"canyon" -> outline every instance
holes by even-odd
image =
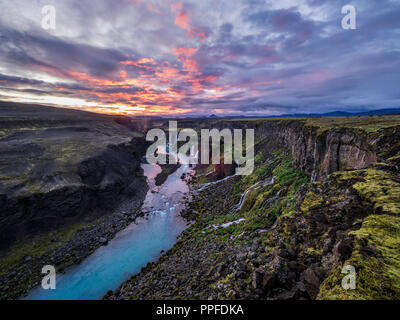
[[[399,254],[398,250],[399,238],[400,189],[399,164],[399,125],[388,119],[379,118],[258,120],[213,121],[201,123],[199,127],[210,125],[219,128],[255,128],[256,170],[252,176],[223,179],[218,183],[206,182],[204,173],[211,172],[211,168],[199,168],[200,178],[193,181],[194,197],[182,216],[194,223],[183,234],[180,241],[156,262],[149,263],[142,271],[106,295],[104,299],[238,299],[398,299],[400,293]],[[343,290],[341,269],[347,265],[354,266],[357,274],[357,286],[355,290]],[[227,175],[232,174],[232,167],[223,169]],[[215,172],[222,170],[216,166]]]
[[[255,170],[250,176],[234,176],[235,166],[222,163],[195,166],[196,174],[189,180],[191,197],[179,214],[190,224],[168,250],[136,272],[117,289],[110,287],[105,299],[391,299],[399,297],[400,289],[391,283],[399,280],[397,245],[400,208],[400,116],[274,119],[178,119],[180,128],[205,129],[255,129]],[[168,128],[168,119],[157,119],[153,124],[126,117],[104,116],[71,110],[8,104],[2,102],[0,116],[0,225],[1,229],[0,248],[0,298],[5,299],[21,297],[40,283],[42,264],[50,261],[60,272],[85,261],[99,248],[106,248],[116,235],[145,214],[143,206],[149,186],[141,166],[149,143],[145,141],[145,131],[153,127],[164,129]],[[342,291],[340,269],[345,264],[355,265],[360,283],[355,291]],[[154,183],[161,186],[180,166],[162,166]],[[382,291],[372,279],[379,279]]]

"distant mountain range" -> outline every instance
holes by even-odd
[[[317,113],[305,114],[300,113],[296,114],[292,114],[276,116],[270,116],[273,117],[338,117],[359,116],[384,115],[393,114],[400,114],[400,108],[389,108],[391,109],[369,110],[371,111],[359,112],[352,112],[336,111],[320,114]]]
[[[241,115],[228,117],[231,118],[292,118],[315,117],[340,117],[363,116],[377,116],[381,115],[400,114],[400,108],[391,108],[385,109],[373,110],[361,112],[352,112],[336,111],[325,113],[301,113],[289,114],[266,116],[268,115],[251,116]],[[213,114],[205,118],[217,118],[219,117]]]
[[[177,118],[194,118],[192,119],[199,118],[203,119],[206,118],[210,119],[227,118],[239,119],[246,118],[293,118],[316,117],[341,117],[364,116],[375,116],[395,114],[400,114],[400,108],[390,108],[386,109],[373,110],[360,112],[354,112],[336,111],[324,113],[300,113],[277,115],[256,115],[258,116],[250,115],[224,116],[218,116],[214,114],[208,115],[194,115],[184,116],[182,115]],[[130,118],[141,119],[171,119],[177,117],[165,116],[145,116],[131,115]]]

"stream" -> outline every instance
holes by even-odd
[[[68,269],[65,274],[57,274],[55,290],[45,290],[40,286],[33,289],[24,299],[33,300],[89,300],[100,299],[110,290],[115,289],[134,274],[139,272],[147,263],[157,260],[160,256],[163,249],[165,251],[173,247],[182,231],[187,227],[187,222],[179,215],[184,205],[184,197],[189,194],[189,188],[186,181],[181,179],[182,174],[192,174],[191,170],[188,165],[182,165],[168,177],[164,184],[160,186],[155,186],[155,178],[162,169],[157,165],[141,164],[149,185],[149,189],[143,205],[142,210],[149,213],[146,217],[140,218],[121,231],[105,246],[99,248],[81,263]]]

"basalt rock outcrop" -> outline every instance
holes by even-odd
[[[319,126],[301,119],[292,120],[288,119],[282,120],[276,120],[272,119],[247,121],[243,120],[228,121],[224,120],[218,121],[206,121],[202,123],[187,121],[182,121],[181,127],[193,126],[199,130],[203,128],[232,129],[254,129],[256,139],[269,139],[277,143],[283,143],[285,147],[289,149],[294,159],[294,165],[310,176],[312,181],[324,180],[330,174],[337,171],[367,168],[370,164],[397,154],[400,149],[400,129],[397,125],[370,132],[358,128],[356,124],[349,126],[340,126],[341,119],[336,119],[331,121],[337,125],[331,127],[327,124]],[[368,116],[363,121],[368,123]]]
[[[329,130],[319,134],[315,128],[303,127],[295,123],[279,130],[279,134],[283,137],[291,151],[294,161],[294,165],[310,176],[312,181],[317,181],[325,179],[328,175],[336,171],[365,168],[372,163],[376,162],[377,158],[375,146],[376,142],[365,134],[354,129],[344,128]]]

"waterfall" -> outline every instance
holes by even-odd
[[[219,180],[203,184],[202,187],[196,190],[197,191],[199,192],[203,190],[207,187],[211,185],[214,185],[227,180],[236,176],[237,176],[236,172],[235,174],[224,178]]]
[[[250,191],[256,190],[265,186],[274,184],[276,177],[274,176],[265,182],[264,181],[260,181],[254,184],[245,190],[245,192],[241,195],[239,203],[233,207],[230,213],[235,213],[241,210],[242,207],[245,199],[247,195]],[[260,186],[257,186],[262,183],[264,183]]]

